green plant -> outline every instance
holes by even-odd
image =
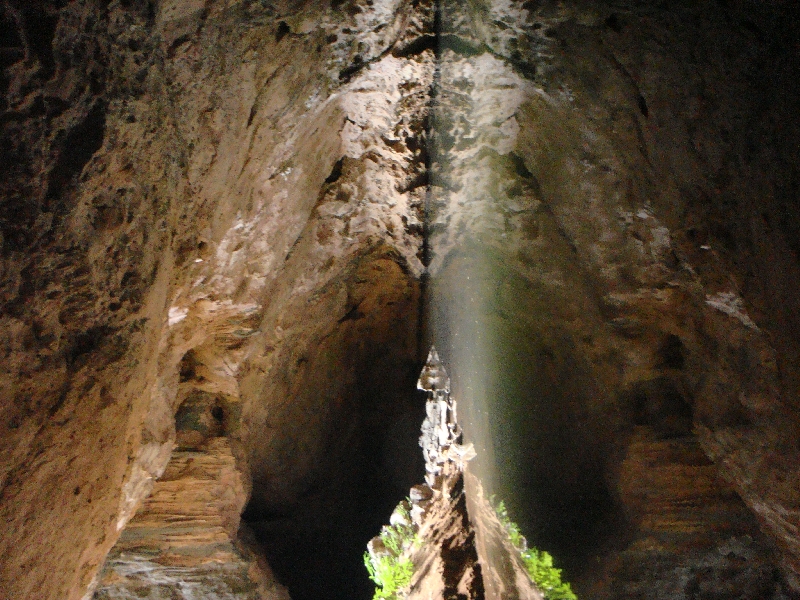
[[[409,558],[399,558],[393,555],[384,555],[373,557],[366,551],[363,558],[370,577],[376,585],[376,590],[372,600],[388,600],[396,598],[398,593],[410,584],[413,573],[413,565]]]
[[[373,600],[394,600],[410,584],[413,573],[413,563],[408,557],[402,556],[404,552],[419,545],[419,538],[410,517],[408,507],[409,503],[407,499],[398,505],[394,512],[398,514],[401,518],[397,524],[382,527],[380,538],[387,552],[379,554],[372,554],[368,551],[364,555],[364,562],[371,580],[377,585]]]
[[[399,515],[400,519],[398,523],[394,525],[382,527],[380,536],[385,546],[391,550],[396,555],[401,554],[403,550],[418,542],[416,533],[416,529],[412,522],[408,506],[410,506],[410,500],[406,499],[396,507],[393,513]]]
[[[561,580],[561,570],[554,567],[553,558],[548,552],[532,548],[521,551],[521,557],[530,576],[547,600],[577,600],[577,596],[572,592],[570,584]]]
[[[517,524],[510,519],[508,512],[503,501],[496,502],[495,496],[491,496],[490,501],[501,523],[507,532],[511,543],[518,552],[531,579],[542,593],[546,600],[577,600],[577,596],[573,592],[569,583],[561,581],[561,570],[556,568],[553,563],[553,558],[548,552],[539,550],[535,548],[528,548],[527,541],[521,532]]]

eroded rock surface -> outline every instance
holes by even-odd
[[[390,458],[405,434],[403,412],[412,413],[413,397],[394,403],[415,372],[421,240],[419,171],[425,168],[423,135],[432,66],[432,51],[393,56],[394,45],[410,44],[427,17],[403,3],[381,2],[371,7],[224,2],[72,3],[67,6],[4,4],[4,22],[15,45],[3,74],[9,78],[3,140],[12,161],[4,202],[3,325],[5,356],[3,408],[9,434],[3,436],[3,591],[9,597],[80,598],[125,524],[167,467],[175,439],[175,415],[184,398],[180,378],[197,362],[206,386],[232,406],[240,402],[244,425],[231,433],[230,444],[249,494],[251,475],[258,485],[250,513],[258,522],[306,510],[324,525],[337,520],[314,508],[336,506],[326,488],[333,481],[341,498],[366,477],[366,497],[344,507],[356,521],[362,503],[380,498],[409,467]],[[47,105],[54,93],[62,94],[63,119],[24,107]],[[38,39],[37,19],[46,17],[51,38]],[[314,371],[317,383],[301,385],[297,373]],[[306,396],[285,402],[302,386]],[[386,417],[396,425],[383,436]],[[318,488],[316,506],[306,495]],[[87,69],[89,54],[99,67]]]
[[[797,86],[796,8],[790,3],[477,2],[191,0],[5,1],[0,9],[0,303],[0,523],[0,597],[82,599],[118,538],[110,566],[138,527],[167,532],[148,520],[180,513],[219,487],[238,490],[221,518],[231,569],[245,569],[234,540],[240,505],[279,580],[300,600],[330,589],[346,598],[368,593],[359,550],[423,469],[414,448],[423,404],[410,393],[430,336],[462,377],[454,385],[491,486],[520,492],[507,502],[533,541],[561,557],[578,591],[613,598],[639,597],[645,588],[673,598],[712,598],[725,581],[738,583],[722,597],[788,597],[800,590],[798,368]],[[202,477],[153,482],[188,459],[181,405],[200,394],[221,411],[226,427],[201,434],[216,441],[201,452],[216,465]],[[165,512],[157,500],[171,484],[186,499]],[[156,534],[158,552],[174,554]]]
[[[226,438],[212,438],[204,449],[175,450],[164,473],[155,484],[150,495],[127,525],[106,561],[93,597],[97,600],[132,597],[158,599],[174,598],[176,593],[188,598],[199,597],[210,599],[289,599],[286,590],[277,584],[252,536],[239,539],[239,517],[245,501],[244,487]]]
[[[442,52],[440,125],[437,134],[431,232],[433,316],[440,338],[436,343],[458,374],[453,387],[468,416],[465,432],[474,436],[485,476],[509,501],[536,543],[563,558],[579,592],[614,598],[663,593],[671,597],[715,597],[715,578],[752,581],[730,597],[781,597],[795,587],[794,549],[785,555],[784,583],[776,583],[773,542],[787,550],[788,531],[796,527],[796,494],[778,473],[797,461],[797,424],[794,355],[779,340],[795,326],[789,321],[777,329],[758,317],[758,306],[771,301],[755,292],[759,256],[781,264],[782,278],[796,271],[796,255],[785,250],[789,232],[777,234],[766,252],[765,237],[741,229],[739,218],[760,222],[772,210],[795,212],[792,194],[757,193],[757,204],[739,193],[757,181],[762,190],[782,188],[765,140],[771,138],[768,113],[789,98],[783,87],[790,60],[781,58],[772,82],[755,65],[773,69],[768,48],[745,41],[757,26],[737,8],[677,6],[663,12],[632,5],[487,4],[451,7],[443,31],[466,42],[445,44]],[[659,453],[654,475],[626,470],[625,456],[639,453],[639,426],[653,442],[705,449],[725,483],[715,480],[696,517],[705,524],[688,533],[679,518],[654,534],[635,494],[656,485],[651,508],[669,496],[695,498],[708,479],[698,472],[680,482],[666,474],[686,472],[682,452]],[[683,554],[678,567],[666,576],[677,542],[725,554],[760,524],[773,540],[751,545],[747,561],[737,549],[729,561],[714,561],[704,554]],[[641,535],[649,540],[649,552],[625,554],[625,571],[603,580],[591,565],[609,561]],[[754,495],[751,486],[774,477],[779,483]],[[764,95],[775,100],[765,112]],[[725,492],[731,484],[740,498]]]

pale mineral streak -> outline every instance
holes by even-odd
[[[435,347],[431,347],[428,357],[417,384],[417,388],[428,392],[428,398],[426,402],[426,417],[421,427],[422,433],[419,441],[426,464],[426,480],[429,485],[433,486],[437,476],[442,472],[442,466],[450,460],[462,471],[467,462],[476,455],[472,444],[461,445],[462,430],[458,423],[456,399],[450,395],[450,380],[446,370],[439,357]]]

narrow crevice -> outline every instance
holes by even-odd
[[[275,36],[276,43],[279,43],[287,34],[291,33],[291,29],[289,25],[284,21],[279,21],[278,27],[276,31]]]
[[[414,177],[398,190],[402,193],[407,193],[420,188],[428,188],[430,184],[430,176],[428,168],[426,166],[425,170],[415,175]]]
[[[383,54],[371,60],[365,62],[359,54],[354,59],[353,63],[342,69],[339,73],[338,78],[341,83],[349,83],[356,74],[369,65],[383,57]]]
[[[331,172],[325,180],[324,183],[328,185],[335,183],[341,177],[343,168],[344,161],[345,157],[341,157],[341,158],[337,160],[333,167]]]
[[[357,74],[374,63],[378,62],[387,56],[392,54],[399,40],[397,39],[388,44],[384,50],[369,60],[365,60],[360,54],[355,56],[352,63],[340,70],[338,77],[340,83],[345,84],[349,83]]]
[[[53,49],[53,43],[60,16],[59,13],[60,5],[54,10],[44,6],[33,5],[22,9],[23,18],[27,27],[24,33],[25,37],[28,59],[35,57],[39,60],[42,67],[41,77],[45,80],[49,80],[55,70],[55,61]]]
[[[443,50],[450,50],[459,55],[465,57],[472,57],[477,56],[486,52],[491,52],[491,50],[487,45],[482,43],[478,44],[471,42],[456,34],[449,33],[439,35],[439,44],[440,52]]]
[[[430,275],[428,268],[432,260],[430,239],[431,229],[430,225],[433,189],[433,164],[435,152],[434,143],[435,137],[434,133],[436,105],[441,78],[439,65],[441,49],[442,9],[442,0],[435,0],[433,30],[430,36],[425,36],[436,57],[434,76],[430,92],[423,150],[424,170],[425,179],[424,184],[426,188],[423,205],[422,228],[421,261],[425,269],[420,278],[420,294],[417,329],[417,352],[418,360],[422,363],[430,346],[432,333],[428,329],[430,305]]]
[[[439,44],[439,37],[436,35],[422,35],[411,42],[401,47],[397,45],[392,51],[392,55],[397,58],[408,58],[420,55],[427,51],[432,51],[436,52]]]

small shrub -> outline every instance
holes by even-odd
[[[561,570],[554,567],[552,556],[546,552],[532,548],[521,551],[521,556],[529,575],[547,600],[577,600],[576,595],[572,592],[570,584],[561,580]]]

